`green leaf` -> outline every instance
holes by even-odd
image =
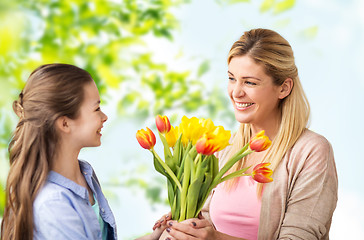
[[[318,30],[318,26],[311,26],[313,27],[309,27],[303,30],[302,32],[302,36],[307,39],[313,39],[317,36]]]
[[[275,1],[276,0],[264,0],[261,5],[260,8],[260,12],[262,12],[262,13],[272,9],[274,5]]]
[[[153,154],[153,160],[154,166],[156,171],[167,177],[168,177],[164,170],[163,166],[161,164],[155,156]]]
[[[190,182],[191,166],[192,168],[191,164],[193,164],[193,160],[191,158],[189,154],[186,154],[184,167],[182,183],[181,200],[181,205],[179,221],[185,220],[186,219],[187,203],[187,195]]]
[[[274,14],[278,14],[288,10],[294,7],[296,1],[294,0],[284,0],[282,1],[277,3],[274,7]]]
[[[180,166],[182,161],[182,151],[183,149],[181,141],[182,135],[183,134],[181,134],[176,142],[174,146],[173,153],[173,162],[178,166]]]
[[[209,60],[208,62],[207,60],[203,62],[199,67],[197,74],[198,77],[200,77],[207,72],[210,68]]]
[[[181,208],[181,196],[180,198],[181,192],[177,191],[176,192],[175,197],[173,203],[173,208],[172,206],[171,211],[172,219],[174,220],[178,220],[180,216]]]
[[[168,196],[168,201],[170,204],[171,209],[173,208],[173,204],[175,196],[175,192],[176,188],[169,180],[167,180]]]
[[[199,195],[201,189],[202,183],[204,177],[203,175],[201,176],[197,176],[194,181],[190,184],[188,191],[187,198],[187,208],[186,219],[192,218],[196,216],[196,212]]]
[[[228,1],[228,4],[230,4],[243,3],[250,2],[250,0],[226,0]]]
[[[165,161],[169,168],[170,167],[171,169],[175,174],[177,165],[174,163],[170,149],[166,139],[164,135],[159,132],[159,136],[162,142],[164,147],[164,151]]]
[[[6,199],[6,195],[4,190],[3,189],[2,183],[0,181],[0,216],[3,216],[5,205]]]

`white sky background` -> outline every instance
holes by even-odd
[[[211,0],[195,0],[175,11],[181,22],[180,30],[175,34],[173,43],[150,39],[151,49],[155,49],[155,61],[169,62],[173,68],[186,70],[193,69],[205,59],[212,61],[210,72],[200,80],[206,83],[217,84],[226,90],[227,76],[226,57],[231,46],[245,30],[259,27],[272,29],[278,32],[290,42],[293,48],[301,80],[311,105],[311,129],[325,136],[333,146],[339,178],[339,200],[329,237],[334,240],[345,239],[360,239],[364,234],[364,187],[360,182],[364,165],[364,158],[361,152],[364,132],[363,122],[364,116],[364,1],[356,0],[298,0],[294,8],[277,16],[270,12],[263,14],[259,12],[260,1],[223,6],[217,4]],[[135,139],[135,130],[153,125],[153,118],[137,126],[115,116],[113,106],[103,108],[110,117],[103,133],[103,145],[96,149],[88,149],[82,153],[81,158],[88,160],[98,173],[100,180],[119,173],[133,165],[133,158],[144,158],[151,161],[152,157],[149,152],[141,150]],[[133,234],[137,236],[149,231],[157,219],[169,209],[160,206],[153,210],[149,208],[148,203],[140,192],[116,189],[118,198],[110,200],[117,222],[120,239],[129,239]],[[306,38],[302,30],[313,26],[318,26],[317,36],[312,39]],[[131,159],[121,164],[118,162],[120,156]],[[175,57],[182,51],[184,55],[177,58]],[[131,147],[119,147],[127,145]]]

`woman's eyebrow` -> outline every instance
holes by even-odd
[[[255,79],[259,81],[261,81],[261,79],[256,77],[250,76],[243,76],[245,77],[241,77],[241,79]],[[227,71],[228,73],[229,74],[233,76],[235,75],[233,74],[229,71]]]

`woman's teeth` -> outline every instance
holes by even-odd
[[[245,108],[249,106],[253,105],[253,103],[236,103],[236,106],[239,108]]]

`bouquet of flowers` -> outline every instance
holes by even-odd
[[[230,131],[225,130],[222,126],[215,126],[211,119],[199,119],[195,117],[189,118],[183,116],[179,126],[173,127],[166,116],[157,115],[156,120],[156,125],[159,132],[159,136],[164,146],[164,159],[163,161],[154,149],[156,142],[156,138],[153,132],[149,128],[138,130],[136,134],[136,138],[142,147],[151,151],[154,158],[154,165],[156,170],[167,178],[168,194],[168,199],[171,209],[172,219],[180,221],[197,217],[211,191],[219,184],[235,177],[246,176],[250,176],[258,182],[264,183],[271,182],[272,169],[267,168],[268,163],[263,163],[256,165],[251,174],[244,173],[250,168],[245,168],[232,173],[226,174],[231,167],[242,158],[255,151],[262,151],[268,148],[272,144],[268,137],[264,135],[264,131],[260,132],[254,137],[239,151],[227,161],[223,167],[219,170],[219,159],[213,154],[223,149],[228,146],[231,135]]]

